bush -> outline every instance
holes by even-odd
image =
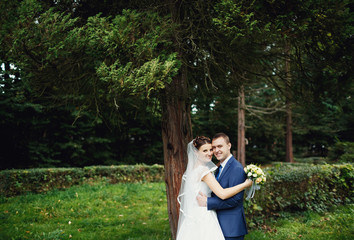
[[[353,163],[354,161],[354,142],[341,142],[339,141],[335,143],[335,145],[329,148],[328,158],[333,161],[337,161],[343,163]]]
[[[85,176],[89,178],[104,178],[108,179],[109,183],[122,183],[131,182],[129,183],[136,182],[154,182],[163,181],[164,177],[164,166],[155,164],[150,166],[146,165],[131,165],[109,166],[98,166],[84,167]]]
[[[317,165],[301,163],[292,164],[278,163],[271,167],[263,169],[267,175],[267,181],[263,187],[256,193],[254,198],[250,201],[245,201],[245,206],[247,219],[251,220],[250,226],[257,224],[270,217],[276,217],[282,211],[298,211],[313,210],[319,212],[327,210],[332,206],[344,203],[352,203],[354,195],[353,184],[354,186],[354,168],[352,164],[332,165],[325,164],[321,165]],[[160,182],[164,180],[164,167],[161,165],[124,165],[122,166],[95,166],[80,168],[54,168],[19,170],[8,170],[0,171],[0,194],[7,197],[30,192],[44,192],[53,189],[67,188],[76,184],[89,183],[102,180],[109,183]]]
[[[256,193],[254,198],[250,201],[245,201],[247,219],[252,220],[250,226],[260,223],[266,218],[275,217],[282,211],[291,211],[289,212],[310,210],[320,212],[327,210],[334,205],[353,202],[354,192],[353,188],[354,180],[354,168],[352,164],[338,165],[316,165],[304,164],[300,165],[282,164],[277,165],[264,170],[267,176],[267,181],[263,187]]]
[[[98,180],[104,180],[111,183],[142,182],[153,182],[162,181],[164,178],[164,167],[160,165],[154,165],[150,166],[144,165],[122,165],[120,166],[95,166],[80,168],[43,168],[23,170],[6,170],[0,171],[0,194],[7,197],[22,194],[28,192],[44,192],[53,189],[58,189],[67,188],[77,184],[81,184]]]
[[[79,168],[35,168],[37,169],[19,170],[4,170],[0,172],[0,195],[11,196],[22,194],[28,192],[44,192],[52,189],[59,188],[67,188],[73,185],[81,183],[84,175],[83,169]]]

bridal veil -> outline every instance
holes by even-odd
[[[199,218],[200,214],[194,214],[201,208],[197,203],[196,197],[200,193],[198,192],[203,190],[202,183],[201,179],[207,174],[217,168],[215,164],[204,156],[193,144],[193,140],[187,145],[188,162],[186,170],[184,174],[183,174],[180,191],[177,199],[180,205],[179,219],[177,233],[178,233],[180,229],[184,222],[188,219],[187,223],[193,223],[198,224]]]

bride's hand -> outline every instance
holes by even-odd
[[[200,192],[199,193],[197,197],[197,201],[199,206],[202,207],[206,207],[207,205],[207,197],[204,193]]]
[[[253,183],[253,181],[249,179],[246,179],[244,183],[246,184],[246,187],[251,187]]]

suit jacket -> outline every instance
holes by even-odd
[[[216,211],[221,228],[225,237],[235,237],[244,235],[248,233],[246,223],[243,205],[244,191],[243,191],[228,199],[223,200],[217,197],[214,193],[208,198],[207,202],[207,206],[208,210],[216,210]],[[218,181],[223,188],[226,188],[234,186],[244,182],[246,179],[246,175],[243,166],[232,156],[227,163],[222,171]]]

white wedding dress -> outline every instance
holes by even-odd
[[[201,179],[210,172],[216,169],[216,167],[211,161],[200,160],[197,150],[191,143],[188,146],[188,164],[187,169],[183,177],[180,193],[178,199],[180,206],[180,211],[177,235],[177,240],[225,240],[217,218],[216,212],[212,210],[209,210],[205,207],[200,207],[197,202],[196,198],[199,192],[203,192],[205,195],[210,196],[211,192],[210,188]]]

